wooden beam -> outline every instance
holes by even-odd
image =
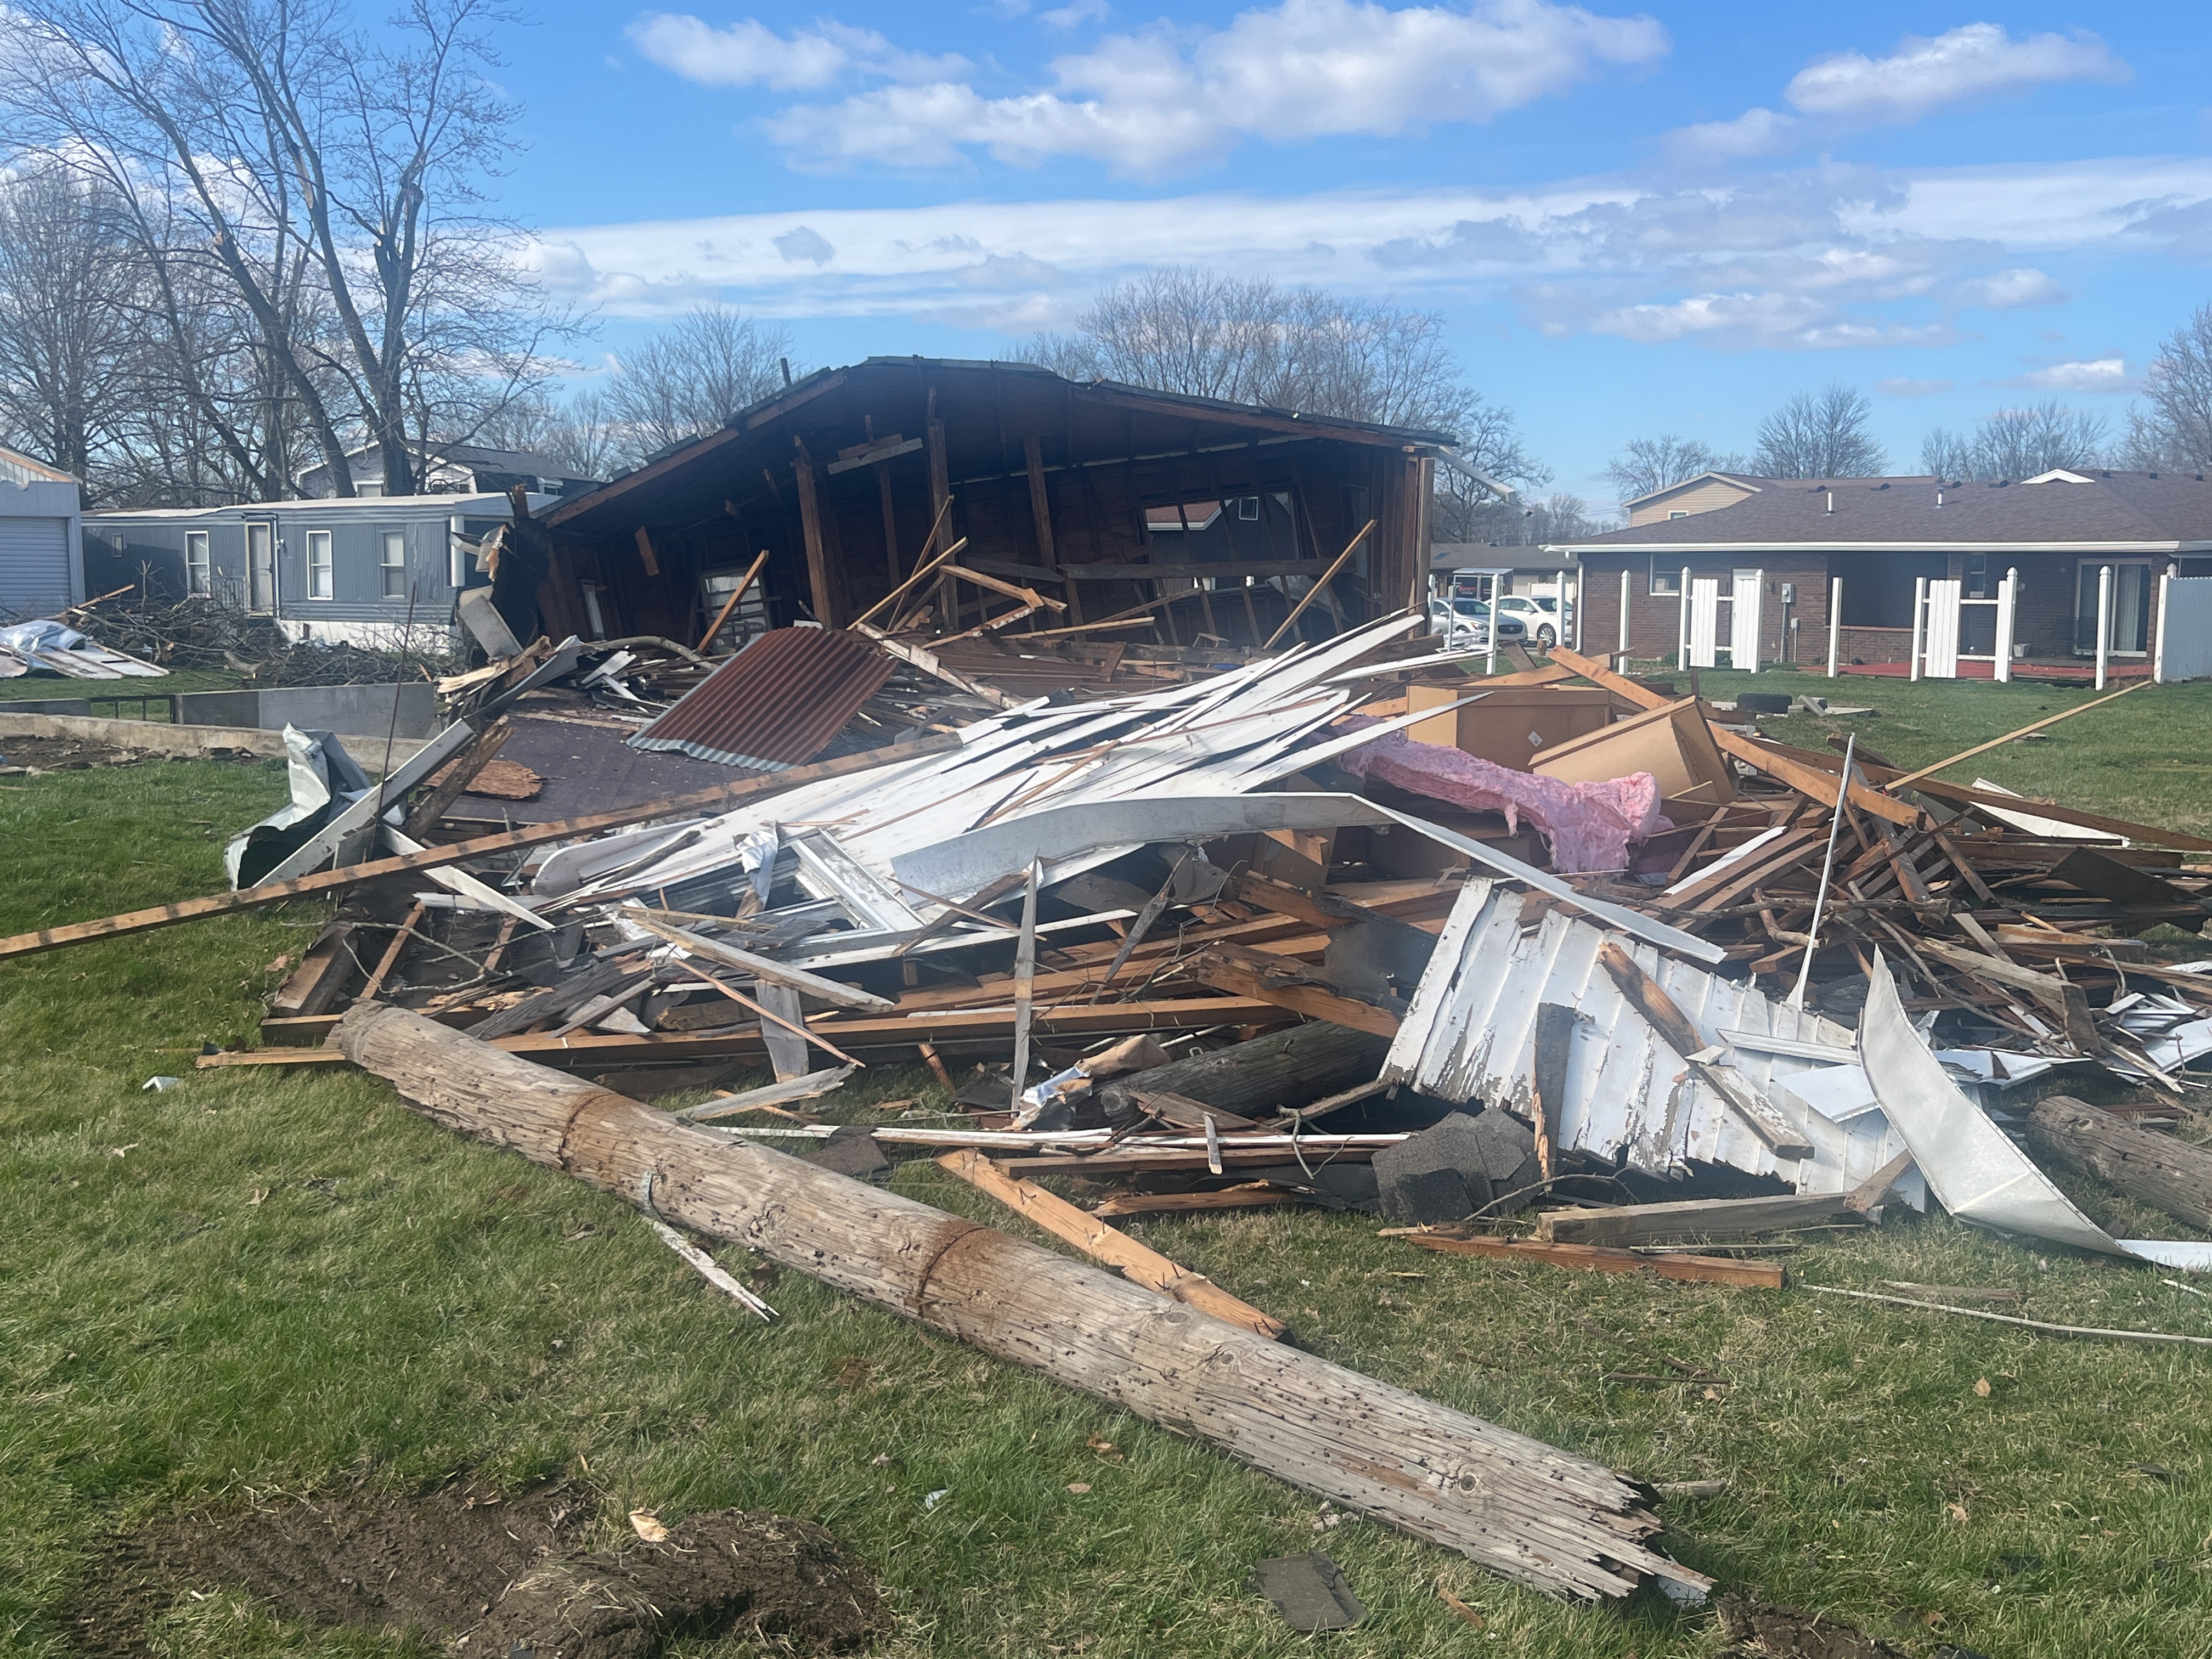
[[[763,549],[702,636],[696,649],[702,653],[706,652],[747,592],[769,557],[769,549]]]
[[[1191,976],[1217,989],[1235,995],[1254,998],[1304,1016],[1386,1037],[1395,1037],[1401,1023],[1399,1017],[1385,1009],[1351,998],[1325,985],[1315,983],[1297,962],[1227,945],[1216,945],[1197,954],[1186,966]]]
[[[1784,1283],[1783,1268],[1777,1263],[1686,1255],[1641,1255],[1628,1249],[1481,1236],[1464,1237],[1414,1232],[1403,1235],[1409,1243],[1432,1251],[1607,1273],[1649,1272],[1664,1279],[1779,1290]]]
[[[661,573],[656,553],[646,526],[639,526],[635,532],[635,542],[647,576],[659,577]]]
[[[803,540],[809,578],[811,601],[816,619],[826,629],[841,626],[836,574],[831,567],[821,503],[817,498],[814,467],[803,440],[794,434],[793,441],[797,453],[793,466],[797,483]]]
[[[1268,649],[1290,631],[1305,610],[1328,590],[1330,584],[1352,557],[1354,552],[1376,528],[1376,520],[1370,519],[1291,610],[1262,648]]]
[[[1723,1098],[1778,1160],[1811,1158],[1814,1150],[1782,1115],[1735,1072],[1696,1058],[1711,1047],[1656,981],[1646,973],[1620,945],[1609,939],[1600,946],[1600,961],[1623,994],[1687,1066]]]
[[[1885,787],[1898,791],[1917,784],[1919,781],[1960,763],[2138,690],[2153,682],[2146,678],[2108,695],[2059,713],[1890,781]]]
[[[708,790],[605,813],[544,823],[237,891],[204,896],[82,923],[66,924],[0,939],[0,960],[280,903],[296,898],[327,893],[388,876],[409,875],[542,844],[586,836],[605,830],[699,812],[717,812],[821,779],[848,775],[879,766],[958,749],[960,740],[952,734],[929,734],[909,742],[765,775],[744,778]]]
[[[445,815],[487,764],[492,761],[515,729],[511,720],[501,714],[479,733],[471,744],[430,780],[429,791],[406,817],[401,833],[420,842],[434,831]]]
[[[1182,1302],[1210,1316],[1274,1341],[1285,1333],[1284,1323],[1232,1296],[1200,1274],[1193,1273],[1043,1188],[1004,1173],[978,1151],[964,1149],[939,1156],[937,1164],[1000,1201],[1031,1224],[1119,1272],[1132,1281]]]

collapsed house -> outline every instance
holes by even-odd
[[[1304,623],[1314,638],[1415,604],[1426,586],[1430,493],[1450,436],[1097,381],[1081,384],[1028,364],[879,356],[811,374],[638,470],[543,514],[551,564],[540,595],[545,633],[587,640],[647,635],[728,645],[803,619],[836,629],[866,617],[931,559],[957,545],[957,569],[874,619],[892,632],[903,611],[927,613],[911,625],[937,637],[969,635],[961,661],[1033,647],[1037,633],[1101,649],[1261,647],[1350,549]],[[733,611],[727,605],[757,560],[762,568]]]

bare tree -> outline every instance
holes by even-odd
[[[1540,546],[1581,540],[1614,527],[1614,524],[1594,514],[1587,500],[1563,491],[1543,497],[1484,501],[1470,516],[1463,534],[1446,537],[1440,527],[1437,539],[1481,543],[1502,547]]]
[[[507,228],[477,215],[480,181],[508,152],[514,110],[489,81],[489,26],[507,18],[497,0],[409,0],[383,34],[368,37],[340,0],[23,0],[9,8],[13,40],[0,72],[0,100],[28,149],[100,179],[125,205],[155,286],[152,314],[168,328],[180,383],[254,495],[288,495],[302,462],[282,441],[297,430],[331,469],[337,494],[355,494],[345,449],[364,433],[383,447],[386,491],[414,488],[413,447],[459,381],[523,390],[538,373],[536,351],[547,325],[503,246]],[[268,392],[289,408],[264,410],[250,433],[191,373],[189,314],[217,282],[250,323]]]
[[[2033,406],[2000,410],[1984,420],[1971,434],[1958,435],[1937,428],[1923,440],[1921,455],[1923,469],[1936,477],[1965,480],[2021,480],[2056,469],[2079,470],[2104,465],[2102,451],[2109,428],[2104,418],[2071,409],[2054,399]]]
[[[1887,455],[1869,430],[1873,408],[1864,394],[1840,382],[1832,382],[1817,393],[1800,392],[1761,420],[1755,432],[1759,446],[1750,462],[1753,471],[1762,477],[1802,479],[1878,476],[1887,465]]]
[[[2167,337],[2146,373],[2146,408],[2132,413],[2117,457],[2130,466],[2146,471],[2212,471],[2212,304],[2198,306],[2187,322]]]
[[[792,349],[789,334],[780,327],[766,326],[727,307],[707,306],[695,308],[632,352],[622,355],[604,391],[600,417],[611,428],[614,453],[632,465],[668,447],[724,426],[732,416],[780,387]]]
[[[611,476],[618,464],[615,451],[616,427],[606,413],[605,396],[596,391],[581,393],[563,405],[541,390],[524,398],[508,400],[473,426],[466,441],[494,447],[544,455],[559,465],[566,477],[603,480]]]
[[[91,483],[95,463],[117,434],[117,416],[128,404],[137,362],[137,263],[112,196],[59,167],[45,165],[0,185],[0,428],[13,444]]]
[[[1025,349],[1026,359],[1077,380],[1108,379],[1161,390],[1453,434],[1468,444],[1489,409],[1454,356],[1441,314],[1399,309],[1310,288],[1283,289],[1263,278],[1242,278],[1194,268],[1170,267],[1147,271],[1098,294],[1070,334],[1036,336]]]
[[[1607,467],[1604,475],[1613,484],[1622,502],[1633,501],[1711,471],[1744,471],[1741,457],[1718,452],[1699,441],[1669,434],[1631,440]]]

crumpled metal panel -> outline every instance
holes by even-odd
[[[1625,998],[1599,961],[1599,949],[1613,934],[1563,911],[1554,911],[1526,936],[1519,924],[1523,893],[1478,879],[1463,887],[1385,1062],[1383,1079],[1451,1102],[1501,1106],[1525,1118],[1533,1116],[1534,1032],[1539,1006],[1549,1001],[1577,1010],[1558,1135],[1562,1146],[1615,1159],[1652,1176],[1683,1176],[1692,1163],[1716,1164],[1792,1181],[1802,1194],[1839,1193],[1860,1182],[1905,1146],[1878,1110],[1836,1124],[1785,1091],[1789,1078],[1832,1068],[1818,1060],[1732,1047],[1723,1062],[1770,1101],[1815,1150],[1808,1160],[1778,1160],[1722,1097],[1692,1073]],[[1712,1045],[1728,1048],[1728,1030],[1848,1051],[1856,1042],[1849,1030],[1637,942],[1620,939]],[[1922,1195],[1916,1182],[1900,1182],[1898,1196],[1917,1206]]]
[[[820,628],[787,627],[760,635],[629,741],[640,749],[678,751],[730,766],[775,772],[811,760],[829,744],[895,671],[893,660],[858,635]]]

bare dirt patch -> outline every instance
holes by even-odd
[[[785,1516],[729,1510],[703,1513],[672,1526],[665,1541],[630,1540],[611,1551],[584,1548],[595,1500],[565,1482],[505,1496],[465,1483],[415,1498],[356,1491],[341,1496],[161,1521],[121,1540],[90,1569],[65,1618],[67,1639],[89,1659],[151,1659],[147,1626],[189,1595],[244,1589],[301,1623],[428,1633],[472,1654],[531,1653],[537,1659],[644,1659],[676,1637],[758,1633],[783,1638],[797,1653],[855,1651],[890,1629],[880,1583],[821,1527]]]

